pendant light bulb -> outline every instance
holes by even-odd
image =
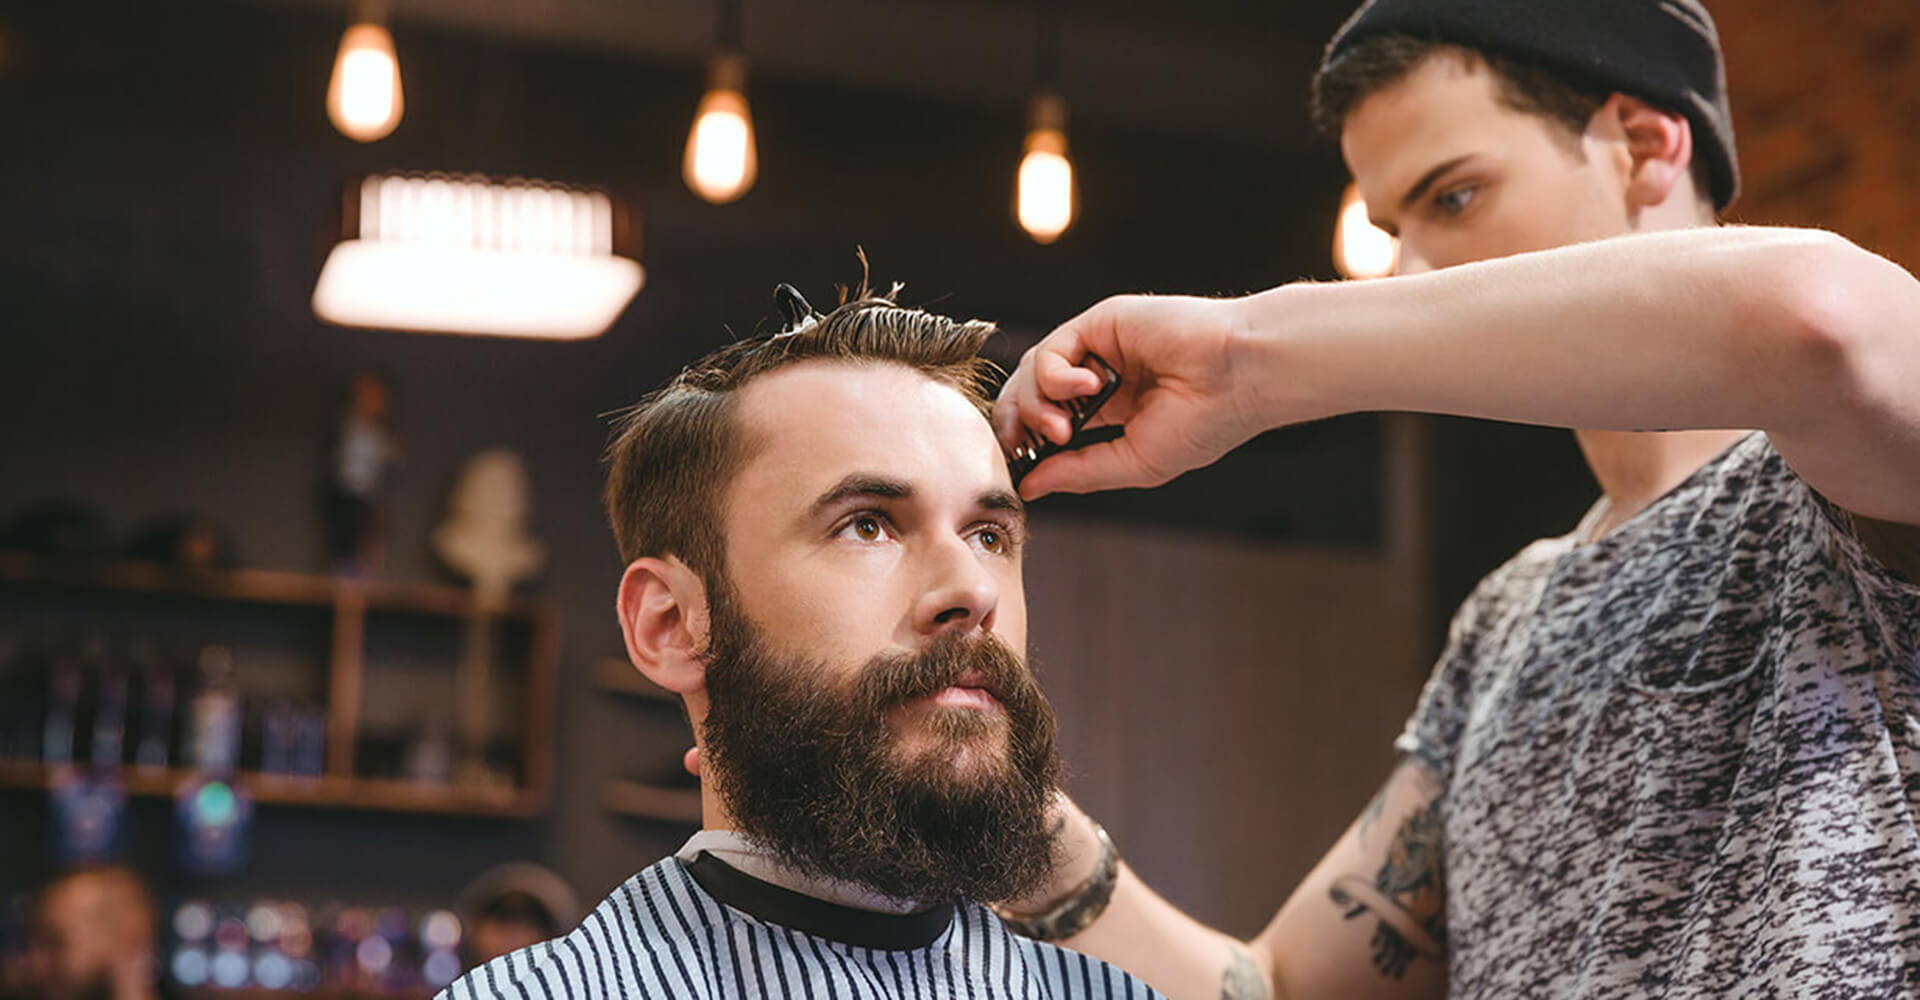
[[[360,3],[355,6],[353,22],[343,35],[329,83],[327,99],[328,115],[339,132],[360,142],[375,142],[391,133],[402,118],[403,100],[399,69],[392,37],[384,23],[384,12],[378,3]]]
[[[1366,279],[1391,275],[1398,264],[1398,242],[1394,237],[1372,224],[1366,205],[1355,184],[1350,183],[1343,196],[1336,225],[1333,252],[1336,269],[1348,279]]]
[[[750,109],[745,95],[746,57],[736,52],[724,52],[715,56],[710,67],[708,91],[701,100],[685,151],[683,173],[687,185],[702,198],[717,205],[738,199],[752,187],[757,175],[757,155]]]
[[[1053,242],[1074,222],[1076,195],[1072,163],[1069,158],[1065,132],[1066,106],[1064,99],[1054,94],[1042,93],[1032,100],[1030,124],[1017,177],[1016,215],[1020,225],[1037,243],[1048,244]]]

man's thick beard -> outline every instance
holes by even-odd
[[[849,882],[894,899],[930,902],[960,899],[995,901],[1023,895],[1048,875],[1055,864],[1055,841],[1045,811],[1059,775],[1053,712],[1017,653],[992,634],[965,640],[944,636],[919,654],[875,657],[851,685],[831,683],[824,666],[776,654],[722,591],[710,586],[712,634],[706,679],[710,707],[703,725],[703,764],[738,826],[799,872]],[[912,759],[901,759],[888,711],[948,687],[972,670],[984,675],[1005,711],[1008,734],[1005,760],[956,775],[954,752],[990,733],[996,721],[973,710],[937,710],[925,718],[936,745]]]

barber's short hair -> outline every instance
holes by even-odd
[[[1612,91],[1605,87],[1572,81],[1543,65],[1496,53],[1485,52],[1446,42],[1391,33],[1358,41],[1338,60],[1318,71],[1312,82],[1310,109],[1315,127],[1327,137],[1338,139],[1347,117],[1366,99],[1395,85],[1433,57],[1449,54],[1466,62],[1484,64],[1496,77],[1500,100],[1512,109],[1541,115],[1579,134]]]
[[[895,303],[894,293],[871,294],[862,283],[840,306],[793,329],[731,343],[701,358],[619,417],[607,456],[610,468],[604,492],[605,507],[624,562],[646,557],[677,556],[710,584],[724,580],[725,539],[721,528],[725,490],[748,454],[737,424],[737,396],[752,380],[798,362],[822,359],[854,364],[877,363],[902,365],[959,392],[985,416],[991,409],[990,389],[1001,372],[979,352],[996,327],[989,322],[955,320]]]
[[[1494,75],[1499,101],[1513,110],[1538,116],[1552,125],[1569,145],[1584,133],[1587,123],[1617,89],[1597,80],[1581,79],[1562,68],[1515,55],[1480,50],[1448,42],[1400,34],[1384,34],[1353,42],[1340,58],[1321,68],[1313,78],[1309,107],[1315,129],[1337,141],[1349,115],[1366,99],[1395,85],[1432,58],[1449,57],[1484,66]],[[1713,198],[1710,159],[1698,144],[1689,169],[1701,199]]]

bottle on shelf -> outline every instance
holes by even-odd
[[[233,658],[225,647],[210,644],[200,655],[201,683],[191,706],[190,759],[197,772],[179,791],[175,805],[181,833],[180,850],[183,867],[198,875],[224,875],[237,871],[246,865],[253,803],[245,788],[234,781],[239,755],[242,718],[241,700],[234,677]],[[213,956],[213,982],[226,987],[235,969],[228,948]]]
[[[57,767],[75,764],[78,756],[79,724],[84,677],[78,658],[69,653],[55,653],[50,665],[46,709],[42,730],[40,757],[47,765]]]
[[[293,773],[292,765],[296,732],[296,707],[290,702],[283,699],[270,702],[265,708],[261,722],[261,753],[259,769],[263,774],[284,775]]]
[[[230,777],[238,767],[242,724],[242,701],[237,687],[232,654],[225,646],[209,645],[202,649],[199,659],[199,687],[191,703],[187,762],[198,771],[220,777]]]
[[[130,646],[129,657],[132,669],[139,678],[140,705],[133,763],[136,772],[146,775],[162,774],[172,764],[177,698],[177,681],[171,665],[150,640],[138,639]]]
[[[126,792],[121,779],[129,692],[128,676],[107,660],[103,643],[89,642],[86,659],[97,670],[87,765],[83,768],[71,761],[57,770],[51,793],[52,854],[68,865],[96,864],[110,859],[120,852],[125,824]]]
[[[124,761],[131,692],[131,679],[124,670],[107,665],[98,678],[89,759],[93,771],[117,773]]]

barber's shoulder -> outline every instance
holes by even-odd
[[[1480,580],[1456,611],[1450,627],[1450,637],[1456,639],[1482,631],[1500,618],[1505,611],[1517,605],[1530,604],[1537,591],[1539,581],[1551,572],[1558,559],[1577,544],[1577,532],[1566,535],[1540,539],[1530,543]]]

